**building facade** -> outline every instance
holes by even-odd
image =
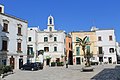
[[[62,31],[55,30],[54,25],[54,18],[51,16],[49,16],[48,19],[47,29],[43,30],[45,31],[39,30],[36,35],[37,37],[37,39],[35,40],[37,43],[36,48],[37,46],[37,49],[35,53],[37,54],[39,52],[37,51],[44,50],[44,55],[43,53],[44,59],[44,65],[51,65],[51,62],[62,62],[64,61],[65,53],[65,33],[66,32]],[[30,35],[28,36],[34,37],[32,33],[27,35]]]
[[[66,60],[68,60],[68,64],[71,65],[73,65],[73,57],[72,44],[72,39],[71,35],[67,34],[66,35]]]
[[[117,56],[117,63],[120,64],[120,43],[118,42],[116,42],[116,46]]]
[[[76,32],[72,32],[70,33],[72,38],[73,52],[73,56],[74,64],[80,64],[84,63],[83,50],[82,52],[81,46],[77,45],[76,45],[75,41],[76,43],[77,37],[78,37],[82,39],[86,36],[87,36],[87,39],[90,43],[90,45],[87,45],[86,48],[87,49],[91,52],[90,53],[94,54],[93,55],[91,59],[92,62],[97,62],[105,64],[115,64],[117,63],[116,44],[116,39],[115,34],[113,29],[111,29],[101,30],[97,28],[92,28],[91,31],[85,31],[79,32],[81,31]]]
[[[28,25],[27,21],[23,20],[20,19],[10,15],[5,14],[4,11],[4,6],[0,5],[0,64],[3,65],[12,65],[14,69],[17,69],[28,60],[26,60],[27,58],[27,27]]]
[[[90,53],[94,54],[93,55],[92,59],[96,61],[99,59],[97,59],[97,55],[96,42],[96,36],[94,31],[85,31],[79,32],[75,31],[77,32],[72,32],[70,33],[72,38],[73,54],[73,58],[75,66],[76,64],[80,65],[78,64],[84,64],[84,58],[83,51],[81,46],[77,45],[76,45],[75,41],[76,43],[77,38],[81,38],[82,40],[86,35],[87,37],[87,41],[91,42],[90,43],[90,45],[87,45],[85,49],[86,51],[87,49],[91,52]]]
[[[97,42],[97,49],[99,61],[104,63],[105,64],[112,63],[116,64],[117,61],[116,54],[117,56],[116,51],[116,40],[115,33],[113,29],[102,30],[98,29],[100,30],[96,30]]]
[[[37,27],[30,27],[28,28],[27,41],[27,49],[28,61],[30,60],[31,63],[31,61],[35,62],[37,55],[37,42],[38,44],[37,40],[38,42],[37,38],[38,39],[37,35],[38,37],[39,28]]]

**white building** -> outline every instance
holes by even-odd
[[[5,14],[4,11],[4,6],[0,5],[0,64],[3,65],[3,64],[6,65],[13,65],[14,70],[15,69],[18,69],[19,67],[20,66],[26,62],[27,60],[27,28],[28,24],[27,21],[20,19],[10,15]]]
[[[117,63],[120,64],[120,43],[118,42],[116,42],[116,46],[117,58]]]
[[[34,53],[36,53],[40,50],[44,50],[44,65],[50,65],[51,62],[56,62],[56,61],[60,62],[64,61],[64,58],[63,58],[65,55],[65,33],[66,32],[62,31],[55,30],[54,25],[54,20],[52,16],[49,16],[48,19],[47,29],[46,29],[43,31],[41,31],[41,30],[37,32],[37,34],[36,33],[33,28],[32,28],[29,29],[31,30],[33,29],[33,32],[30,33],[28,37],[28,38],[31,37],[32,39],[33,37],[33,39],[30,40],[34,40],[33,45],[35,41],[36,42],[37,42],[37,50],[35,47],[35,46],[32,47],[35,48],[36,49],[33,49],[34,51],[36,50],[36,52]],[[34,38],[35,38],[36,37],[37,39],[35,40]],[[37,35],[33,35],[35,34]]]
[[[110,63],[114,63],[114,65],[117,61],[116,54],[116,42],[115,33],[113,29],[102,30],[98,29],[97,31],[96,29],[97,43],[97,47],[96,45],[98,53],[99,61],[105,63],[105,64]]]
[[[31,61],[35,62],[37,51],[37,42],[38,44],[37,40],[38,42],[38,37],[37,37],[39,30],[39,28],[37,27],[29,27],[28,29],[28,33],[27,38],[28,36],[27,42],[27,46],[28,52],[27,50],[28,55],[28,59]]]

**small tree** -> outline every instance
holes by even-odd
[[[90,59],[93,55],[93,53],[89,53],[91,52],[87,49],[85,56],[86,58],[86,66],[88,66],[88,68],[91,64]]]
[[[83,51],[83,55],[85,59],[86,63],[85,64],[86,66],[90,66],[90,52],[87,50],[85,54],[85,49],[87,45],[90,45],[90,42],[88,41],[87,40],[88,37],[86,35],[83,39],[79,38],[76,40],[76,45],[77,45],[81,46]]]

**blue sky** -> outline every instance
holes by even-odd
[[[27,20],[29,26],[40,26],[41,31],[42,30],[46,28],[47,28],[47,18],[50,14],[54,17],[55,21],[55,29],[61,30],[65,30],[66,32],[77,31],[81,31],[81,30],[85,31],[89,31],[93,25],[101,29],[109,29],[114,28],[118,43],[119,41],[120,43],[120,36],[119,38],[120,32],[119,33],[120,29],[120,0],[0,0],[0,4],[3,4],[5,7],[5,13]]]

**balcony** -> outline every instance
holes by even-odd
[[[19,53],[23,53],[22,52],[21,50],[19,50],[15,52]]]
[[[24,36],[20,33],[16,34],[19,36]]]
[[[104,53],[104,51],[99,52],[98,50],[97,52],[97,56],[99,57],[103,57]]]
[[[10,51],[7,50],[0,50],[1,54],[6,54]]]

